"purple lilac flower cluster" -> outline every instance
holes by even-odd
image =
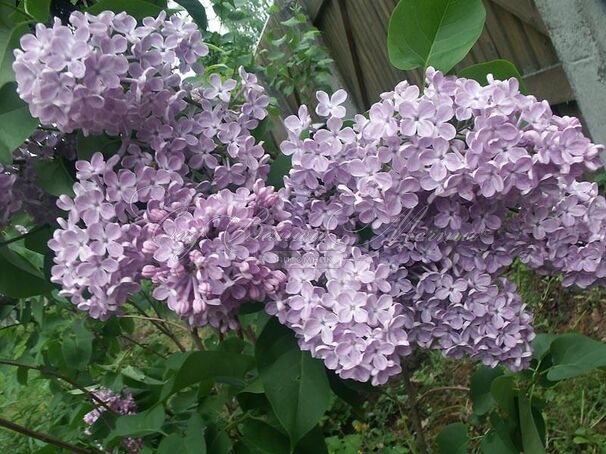
[[[139,288],[141,279],[150,279],[155,286],[153,294],[193,325],[211,324],[224,330],[235,325],[235,314],[242,301],[263,300],[276,293],[286,275],[277,269],[276,242],[288,225],[279,195],[262,184],[268,173],[268,156],[251,132],[267,114],[268,98],[254,75],[239,70],[240,80],[226,79],[211,73],[205,86],[185,84],[173,68],[203,70],[197,59],[208,52],[194,26],[174,17],[166,21],[163,13],[156,19],[144,19],[142,27],[124,14],[103,13],[98,17],[73,13],[70,29],[57,24],[50,30],[39,25],[36,38],[29,34],[21,40],[25,52],[17,52],[16,70],[21,94],[36,115],[47,108],[35,92],[46,81],[42,76],[30,84],[21,65],[38,64],[41,73],[66,74],[77,82],[69,64],[56,66],[51,63],[61,49],[53,45],[58,36],[86,43],[88,54],[82,56],[85,88],[95,89],[107,105],[97,114],[82,117],[80,101],[72,97],[60,106],[71,120],[63,122],[61,116],[41,117],[42,122],[52,121],[62,132],[74,129],[120,135],[122,145],[116,154],[107,158],[99,151],[88,161],[76,161],[75,197],[61,196],[57,206],[68,212],[48,244],[55,253],[52,281],[61,285],[61,294],[92,316],[104,319],[116,313]],[[95,62],[101,52],[116,52],[110,43],[126,40],[131,44],[119,47],[119,57],[144,66],[146,77],[156,81],[142,84],[122,77],[117,87],[110,87],[103,73],[88,71],[90,58]],[[34,39],[45,45],[41,55],[28,53]],[[55,107],[62,97],[54,97],[50,101]],[[124,104],[114,102],[118,95]]]
[[[68,27],[56,18],[52,28],[37,23],[35,34],[27,34],[21,38],[21,49],[16,50],[14,68],[20,96],[29,104],[32,115],[39,118],[43,124],[55,124],[63,131],[70,132],[76,129],[96,133],[104,131],[116,133],[130,131],[150,116],[158,118],[166,114],[166,110],[178,106],[185,93],[180,89],[181,77],[173,72],[176,66],[183,72],[202,69],[196,62],[198,58],[207,54],[209,49],[202,43],[201,35],[195,26],[175,16],[166,21],[164,12],[157,18],[146,18],[141,26],[137,26],[136,20],[125,13],[117,14],[107,11],[95,16],[75,11],[70,17]],[[151,92],[156,96],[144,96],[145,92]]]
[[[279,256],[275,252],[282,236],[288,233],[290,224],[281,199],[271,186],[267,188],[260,179],[251,189],[240,188],[233,192],[225,189],[206,198],[193,196],[189,208],[171,213],[154,209],[153,216],[160,216],[154,236],[144,242],[144,250],[153,255],[152,260],[143,268],[143,276],[150,279],[156,286],[152,296],[166,302],[169,308],[188,321],[192,326],[209,324],[222,330],[237,328],[237,312],[242,303],[250,301],[262,302],[269,298],[276,298],[287,278],[281,270]]]
[[[102,402],[115,413],[119,415],[133,415],[137,413],[137,406],[132,394],[126,393],[122,395],[114,393],[113,391],[104,388],[93,392],[95,398]],[[127,452],[135,454],[139,452],[143,447],[143,440],[139,438],[134,438],[130,437],[124,439],[122,443]],[[84,415],[84,421],[88,426],[92,426],[107,409],[105,406],[99,405],[96,408]],[[86,433],[89,433],[88,428]]]
[[[381,384],[401,370],[400,359],[416,347],[439,349],[451,358],[468,355],[491,366],[501,363],[516,371],[528,365],[531,356],[530,343],[534,336],[530,316],[512,284],[502,275],[516,257],[545,273],[564,272],[566,284],[604,283],[606,264],[604,258],[606,202],[594,184],[577,182],[584,172],[598,169],[600,148],[583,136],[578,119],[554,116],[547,103],[519,93],[517,80],[497,81],[490,78],[487,86],[463,78],[447,77],[429,68],[423,93],[404,81],[371,107],[368,116],[356,115],[353,122],[345,122],[344,92],[318,93],[317,113],[326,123],[314,126],[306,107],[284,121],[290,135],[280,148],[292,158],[293,167],[282,192],[295,229],[322,231],[305,247],[323,266],[305,266],[305,261],[290,263],[285,297],[267,308],[295,331],[302,347],[344,377]],[[325,254],[336,255],[340,264],[333,270],[330,266]]]

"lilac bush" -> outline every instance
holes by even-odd
[[[382,384],[402,370],[402,360],[416,348],[439,349],[448,357],[469,356],[490,366],[502,364],[516,371],[529,365],[533,335],[532,317],[505,273],[516,258],[542,273],[563,273],[565,285],[602,285],[606,276],[605,239],[606,202],[594,184],[581,181],[583,173],[598,169],[600,148],[584,137],[578,119],[555,116],[547,103],[519,93],[517,80],[488,80],[488,86],[428,69],[424,91],[403,81],[373,105],[368,113],[346,121],[345,91],[317,94],[316,125],[306,107],[284,121],[289,137],[280,145],[283,154],[292,156],[292,168],[281,190],[266,185],[270,158],[252,132],[266,116],[269,100],[255,76],[240,69],[238,81],[210,74],[205,84],[185,83],[182,73],[204,71],[199,59],[209,52],[195,26],[175,17],[146,18],[140,26],[131,16],[106,12],[97,16],[75,12],[69,25],[37,26],[35,34],[23,36],[14,64],[20,95],[43,124],[56,126],[63,135],[76,130],[119,137],[122,145],[115,155],[94,154],[90,160],[78,160],[74,196],[62,195],[56,204],[66,213],[48,246],[55,252],[52,280],[71,301],[97,319],[117,314],[146,279],[152,284],[154,296],[194,327],[209,324],[223,331],[238,328],[237,311],[244,302],[258,301],[296,334],[300,346],[342,377]],[[2,173],[2,187],[12,188],[15,179]]]

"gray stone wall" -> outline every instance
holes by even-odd
[[[575,93],[578,104],[594,142],[606,143],[606,0],[534,0],[542,16],[571,85]]]

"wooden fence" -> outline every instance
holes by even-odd
[[[399,0],[298,0],[307,10],[311,23],[322,32],[322,39],[334,60],[340,83],[348,90],[356,107],[364,111],[378,100],[381,93],[392,89],[400,81],[406,79],[412,83],[421,84],[422,76],[420,70],[402,71],[392,66],[389,61],[386,41],[389,18]],[[547,99],[558,114],[580,116],[574,94],[541,18],[532,0],[484,0],[486,11],[486,23],[482,35],[469,54],[456,68],[500,58],[512,61],[519,69],[530,92],[540,99]],[[278,18],[272,18],[267,25],[278,36],[281,28]],[[295,112],[295,107],[291,98],[287,103],[290,111]]]

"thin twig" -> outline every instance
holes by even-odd
[[[98,453],[101,451],[90,449],[86,449],[61,440],[50,435],[40,432],[32,430],[2,418],[0,418],[0,427],[3,427],[21,434],[44,442],[62,449],[64,449],[77,454],[91,454]]]
[[[441,386],[443,387],[438,387],[432,388],[427,391],[418,397],[417,402],[418,404],[431,394],[435,392],[448,391],[457,391],[468,392],[471,390],[467,387],[463,386]]]
[[[194,346],[200,351],[204,351],[205,349],[196,327],[192,327],[190,330],[193,343]]]
[[[205,109],[204,108],[201,103],[198,102],[193,99],[194,98],[188,97],[184,97],[183,100],[189,104],[193,105],[201,109]]]
[[[250,339],[252,343],[256,343],[257,339],[257,337],[254,331],[251,326],[248,326],[243,329],[244,334]]]
[[[144,320],[149,321],[155,326],[157,327],[159,331],[172,340],[179,350],[185,353],[187,350],[173,333],[161,324],[165,322],[165,321],[161,319],[146,316],[130,315],[123,315],[119,318],[131,318]]]
[[[170,330],[166,324],[171,324],[181,329],[185,329],[185,327],[175,323],[159,318],[149,317],[145,311],[141,308],[133,301],[131,299],[131,302],[133,305],[141,315],[140,317],[133,315],[125,315],[121,317],[126,318],[140,318],[149,321],[158,328],[158,330],[173,341],[179,350],[183,352],[187,351],[175,335]],[[155,311],[155,308],[144,291],[143,293],[150,303],[150,304]]]
[[[415,431],[415,437],[417,449],[420,454],[427,454],[428,452],[427,443],[424,436],[421,418],[419,413],[417,393],[416,388],[410,379],[410,371],[407,364],[403,364],[403,371],[402,375],[407,391],[410,410],[410,418],[413,424]]]
[[[187,330],[189,329],[177,323],[172,322],[164,318],[154,303],[154,301],[150,295],[146,291],[142,291],[143,294],[149,303],[156,315],[158,319],[161,319],[166,329],[169,333],[169,335],[173,336],[176,343],[180,344],[180,343],[176,336],[172,333],[167,325],[169,324],[177,327],[182,330]]]
[[[95,402],[99,404],[112,413],[116,413],[106,403],[92,392],[83,387],[68,377],[66,377],[55,371],[45,366],[37,366],[6,359],[0,359],[0,364],[16,367],[20,367],[32,370],[36,370],[43,374],[48,375],[66,382],[90,397]]]
[[[23,324],[21,323],[16,323],[14,324],[8,325],[1,327],[0,326],[0,330],[2,330],[18,326],[23,326]]]
[[[46,228],[48,226],[44,225],[43,226],[39,226],[22,235],[0,242],[0,247],[3,247],[20,240],[25,238]]]
[[[121,333],[120,337],[121,337],[128,341],[153,354],[163,359],[167,359],[167,356],[142,343],[141,343],[127,335]]]
[[[62,131],[61,132],[58,128],[49,126],[39,125],[38,128],[39,129],[44,131],[55,132],[61,133]]]
[[[126,315],[120,315],[119,318],[131,318],[145,320],[152,322],[167,324],[182,330],[187,330],[187,328],[174,322],[160,318],[155,317],[151,317],[146,315],[124,314]]]

